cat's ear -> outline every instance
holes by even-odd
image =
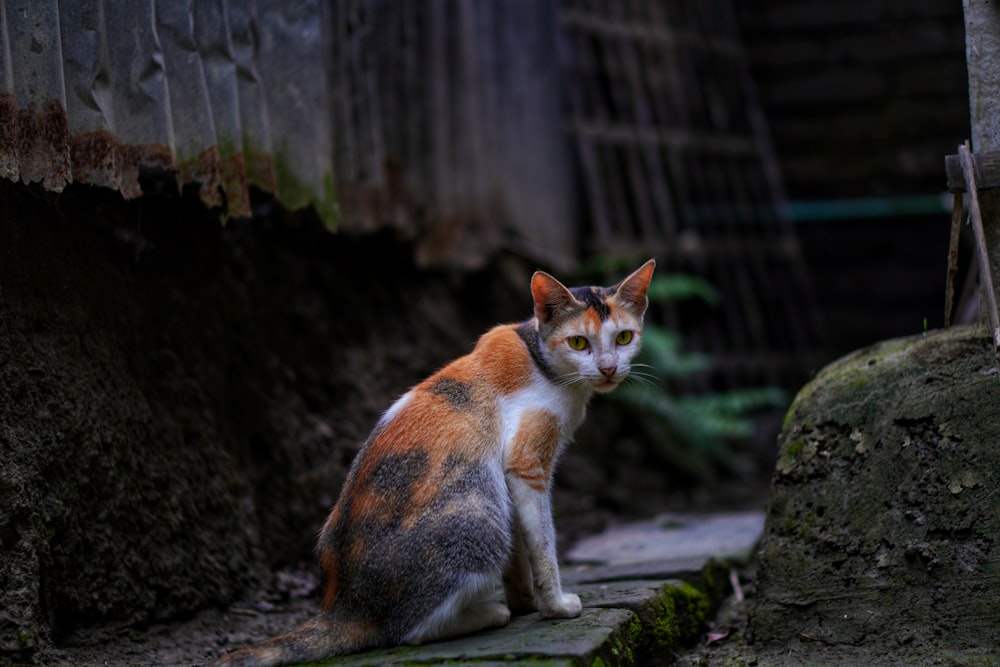
[[[656,264],[655,259],[650,259],[638,269],[618,284],[616,288],[616,295],[618,299],[631,308],[638,316],[642,317],[648,306],[647,292]]]
[[[549,324],[560,312],[582,305],[565,286],[553,277],[543,271],[536,271],[533,275],[531,281],[531,291],[534,302],[534,309],[535,315],[540,325]]]

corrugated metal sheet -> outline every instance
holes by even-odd
[[[500,248],[507,248],[563,269],[574,261],[578,244],[571,178],[560,109],[555,0],[354,0],[331,3],[331,69],[337,189],[344,230],[390,227],[415,241],[418,261],[427,264],[454,263],[477,267]]]
[[[145,170],[170,170],[180,185],[197,184],[202,201],[235,216],[250,215],[248,184],[273,193],[291,209],[313,204],[329,225],[336,221],[336,206],[333,191],[332,154],[323,10],[319,0],[225,0],[116,2],[112,0],[0,0],[0,177],[41,185],[55,192],[74,182],[113,188],[129,199],[141,195],[139,174]]]

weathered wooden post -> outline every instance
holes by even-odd
[[[992,152],[1000,155],[1000,9],[995,3],[982,0],[963,0],[966,32],[966,51],[969,87],[970,119],[973,152],[985,157]],[[989,267],[990,276],[981,275],[984,285],[983,319],[988,319],[995,343],[999,334],[997,330],[995,294],[1000,288],[1000,187],[981,187],[992,183],[981,183],[977,195],[982,226],[982,239],[977,235],[977,242],[983,245],[980,251]],[[1000,168],[1000,161],[984,160],[981,162]]]
[[[1000,5],[982,0],[963,0],[966,32],[966,52],[968,72],[971,128],[973,150],[980,153],[1000,150]],[[992,225],[994,238],[1000,227]],[[992,262],[999,268],[1000,262]]]

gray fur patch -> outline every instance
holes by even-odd
[[[472,394],[472,387],[469,383],[449,378],[442,378],[433,383],[429,389],[431,393],[445,398],[455,410],[466,410],[472,408],[475,404]]]
[[[517,327],[516,332],[525,344],[528,350],[532,360],[541,373],[551,382],[557,382],[557,376],[555,372],[542,356],[540,348],[540,334],[532,325],[532,321],[524,321]]]
[[[510,508],[505,486],[500,485],[484,463],[449,455],[440,469],[432,474],[426,453],[419,450],[386,457],[375,466],[364,484],[382,496],[385,513],[365,520],[351,519],[351,501],[348,495],[340,522],[320,538],[323,546],[333,549],[339,561],[338,576],[340,587],[335,605],[353,618],[375,623],[380,629],[382,643],[397,644],[472,575],[500,573],[510,551]],[[417,511],[410,502],[415,485],[426,482],[430,474],[442,477],[439,491],[426,506]],[[351,545],[364,544],[362,560],[347,558]],[[362,487],[349,490],[356,494]]]
[[[575,298],[595,310],[601,322],[606,320],[610,314],[610,308],[607,304],[607,299],[614,293],[607,288],[599,287],[577,287],[570,290]]]

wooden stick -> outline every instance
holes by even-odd
[[[955,191],[953,195],[953,201],[952,222],[950,238],[946,284],[944,320],[944,328],[950,328],[954,293],[954,280],[958,263],[958,246],[963,206],[962,191]]]
[[[973,229],[976,240],[980,269],[980,280],[981,294],[988,311],[995,349],[995,353],[1000,357],[1000,319],[997,312],[997,306],[983,227],[976,182],[969,141],[959,147],[959,154],[962,162],[966,183],[966,188],[970,195],[970,211]]]

